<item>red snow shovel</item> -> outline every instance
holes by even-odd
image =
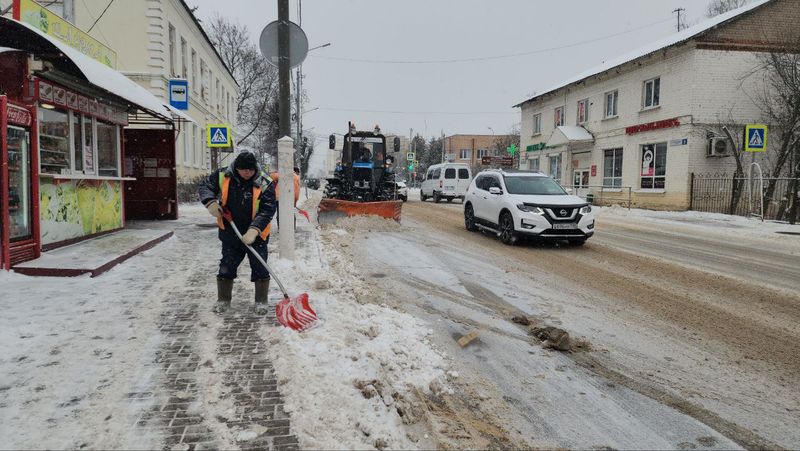
[[[285,327],[301,332],[312,327],[317,323],[318,319],[317,315],[314,310],[310,307],[307,293],[303,293],[294,298],[290,298],[281,282],[267,262],[249,245],[245,244],[247,248],[266,269],[281,291],[283,298],[276,306],[276,315],[278,323]],[[225,208],[223,211],[223,217],[235,232],[239,239],[243,241],[242,235],[233,222],[231,212]]]

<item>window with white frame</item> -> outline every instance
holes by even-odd
[[[481,158],[487,156],[489,156],[489,152],[488,149],[478,149],[477,154],[477,158]]]
[[[589,99],[584,99],[577,102],[577,125],[583,124],[587,122],[589,118]]]
[[[660,105],[660,77],[659,77],[644,81],[643,96],[643,104],[644,108],[652,108]]]
[[[548,157],[549,161],[549,176],[555,180],[560,183],[561,179],[561,154],[556,155],[552,155]]]
[[[604,150],[604,162],[603,187],[618,188],[622,186],[622,175],[623,153],[623,148],[617,148]]]
[[[459,158],[462,159],[469,159],[470,157],[470,149],[461,149],[459,154]]]
[[[201,59],[200,61],[201,77],[201,95],[202,99],[207,101],[208,99],[209,82],[208,71],[205,61]]]
[[[609,118],[618,116],[618,111],[617,107],[618,103],[618,90],[613,91],[605,93],[605,117]]]
[[[215,85],[216,104],[216,108],[219,113],[220,110],[220,101],[221,97],[220,82],[218,78],[217,78],[214,87]]]
[[[661,143],[642,145],[641,172],[641,189],[665,189],[666,164],[667,156],[667,142]]]
[[[96,122],[97,138],[97,154],[98,174],[101,176],[119,176],[119,145],[118,126],[97,120]]]
[[[564,121],[565,109],[562,105],[562,107],[559,107],[555,108],[554,113],[554,127],[556,127],[564,125]]]
[[[168,27],[169,63],[169,76],[175,76],[176,72],[176,57],[175,53],[176,41],[176,32],[174,27],[170,23]]]
[[[541,134],[542,130],[542,117],[541,113],[538,113],[533,115],[533,120],[532,135],[536,135]]]
[[[182,67],[181,78],[188,78],[188,60],[187,45],[187,41],[183,38],[181,38],[181,63]]]
[[[196,52],[193,48],[191,51],[191,76],[190,83],[192,87],[192,91],[196,93],[198,91],[197,82],[197,56]]]
[[[181,141],[183,152],[183,159],[184,165],[189,165],[190,163],[190,158],[188,148],[188,137],[186,133],[181,133]]]

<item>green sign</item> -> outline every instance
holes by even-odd
[[[413,171],[414,167],[414,164],[412,163],[408,165],[408,169],[409,171]]]
[[[511,144],[511,146],[507,147],[507,151],[510,155],[514,156],[517,151],[517,149],[516,144]]]
[[[764,125],[749,124],[745,126],[745,152],[765,152],[766,148],[768,126]]]
[[[529,145],[526,147],[526,151],[537,151],[542,150],[546,148],[546,143],[542,142],[538,144],[535,144]]]

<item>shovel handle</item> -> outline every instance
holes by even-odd
[[[289,298],[289,296],[283,285],[270,266],[252,247],[251,245],[244,243],[242,235],[232,220],[232,215],[230,210],[224,208],[222,213],[223,217],[232,228],[240,240],[261,264],[266,268],[269,273],[271,278],[275,281],[285,298]]]

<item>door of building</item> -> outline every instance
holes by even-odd
[[[136,181],[125,181],[125,218],[133,220],[178,219],[178,209],[175,146],[174,131],[169,129],[124,129],[124,146],[125,152],[124,177],[134,177]]]
[[[589,183],[590,170],[586,169],[574,170],[573,181],[573,186],[576,188],[583,188],[588,187]]]

